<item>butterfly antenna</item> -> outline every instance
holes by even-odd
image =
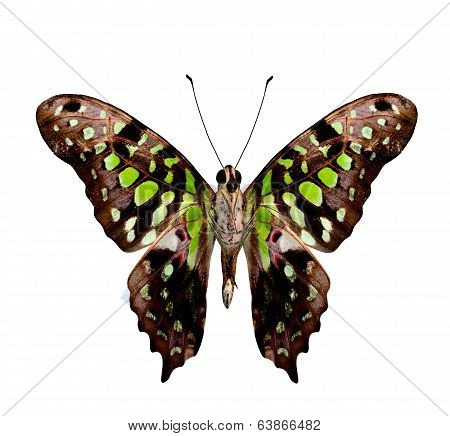
[[[249,143],[256,125],[262,108],[267,89],[269,83],[273,78],[273,76],[270,76],[267,80],[265,86],[263,95],[257,115],[254,123],[247,141],[243,149],[235,166],[233,167],[235,168],[237,167]]]
[[[190,81],[192,88],[196,105],[203,125],[205,131],[208,139],[222,168],[224,167],[216,150],[212,142],[208,132],[201,113],[196,95],[193,80],[188,74],[186,74],[186,78]]]

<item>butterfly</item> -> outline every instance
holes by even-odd
[[[370,186],[384,165],[400,154],[412,136],[418,118],[414,103],[399,95],[386,93],[365,96],[335,110],[298,136],[276,154],[243,193],[240,187],[242,174],[234,167],[226,164],[217,174],[218,190],[214,191],[189,161],[164,138],[122,110],[93,97],[67,94],[55,96],[43,102],[37,109],[37,122],[42,137],[56,156],[72,166],[86,186],[86,194],[94,207],[94,214],[106,233],[123,251],[130,252],[146,248],[145,253],[129,276],[130,307],[138,316],[138,329],[149,334],[151,351],[161,353],[163,361],[161,382],[168,380],[172,371],[198,352],[202,341],[206,312],[206,295],[211,254],[216,239],[220,245],[223,277],[222,297],[225,307],[229,307],[234,292],[237,255],[243,247],[247,259],[252,299],[252,315],[256,341],[261,354],[286,371],[293,382],[298,382],[297,355],[308,351],[310,334],[319,330],[321,314],[327,309],[328,275],[309,249],[332,253],[349,236],[362,215],[362,208],[370,193]]]

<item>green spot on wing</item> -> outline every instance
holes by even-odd
[[[172,264],[170,263],[166,265],[163,270],[162,275],[163,280],[168,280],[168,279],[172,274],[174,270],[174,268]]]
[[[196,205],[193,206],[188,209],[187,213],[187,217],[188,221],[193,221],[203,217],[203,212],[200,206]]]
[[[272,177],[272,170],[271,170],[267,172],[263,179],[262,184],[262,189],[261,194],[264,195],[268,194],[272,189],[271,179]]]
[[[319,143],[314,135],[315,134],[311,134],[309,137],[310,142],[315,145],[318,146],[319,146]]]
[[[194,221],[190,222],[187,223],[187,229],[190,237],[194,239],[198,237],[200,231],[203,225],[203,222],[199,220],[198,221]]]
[[[174,200],[175,196],[174,192],[170,191],[166,191],[168,192],[164,192],[161,196],[161,204],[154,212],[152,216],[152,221],[151,223],[152,227],[153,227],[161,223],[167,216],[168,211],[166,206],[168,205]]]
[[[150,153],[153,154],[155,154],[162,150],[164,148],[162,144],[159,144],[155,146],[150,149]]]
[[[190,237],[194,239],[198,237],[200,231],[203,225],[203,212],[201,206],[195,205],[188,209],[186,216],[188,221],[187,225],[187,229]]]
[[[146,313],[146,317],[147,317],[154,321],[157,319],[155,315],[150,311],[147,311]]]
[[[170,168],[175,164],[179,162],[179,158],[177,157],[173,158],[165,158],[164,161],[165,165]]]
[[[197,236],[191,240],[189,247],[188,258],[187,262],[190,269],[193,269],[195,265],[196,256],[198,249],[199,241],[199,237]]]
[[[336,215],[337,219],[339,222],[343,222],[345,218],[346,213],[346,209],[345,208],[341,208],[336,211]]]
[[[276,331],[277,333],[281,333],[285,331],[285,326],[283,321],[279,321],[276,326]]]
[[[349,147],[350,147],[351,150],[358,154],[360,154],[361,153],[362,145],[355,142],[351,142]]]
[[[153,212],[152,217],[151,226],[154,227],[161,223],[166,217],[167,215],[167,208],[163,205],[161,205]]]
[[[274,205],[274,201],[275,201],[274,195],[270,194],[271,195],[267,195],[262,198],[262,204],[270,205],[275,208],[277,207]]]
[[[355,192],[355,188],[351,187],[349,189],[349,197],[350,201],[354,201]]]
[[[293,180],[288,171],[287,170],[284,174],[284,180],[285,184],[289,185],[289,184],[293,183]]]
[[[114,134],[116,134],[120,133],[121,130],[125,127],[125,123],[121,122],[116,122],[113,128]]]
[[[85,139],[87,140],[93,138],[95,134],[95,130],[91,127],[87,127],[83,129],[84,140]]]
[[[315,245],[315,240],[311,234],[305,230],[302,230],[301,234],[301,238],[303,242],[304,242],[308,245]]]
[[[269,269],[270,264],[270,260],[268,248],[267,244],[265,240],[261,238],[258,238],[258,244],[260,252],[263,268],[265,270]]]
[[[277,354],[279,355],[283,354],[286,357],[290,356],[289,355],[289,353],[286,348],[282,347],[277,349]]]
[[[266,239],[270,232],[270,226],[269,224],[257,221],[254,225],[255,225],[255,228],[259,235],[259,237],[263,239],[264,240]]]
[[[269,236],[271,225],[270,227],[271,214],[269,210],[265,207],[259,207],[256,212],[255,223],[255,228],[260,238],[264,240]]]
[[[338,175],[335,171],[328,167],[325,167],[318,172],[318,178],[320,179],[322,183],[328,187],[333,188],[337,185]]]
[[[330,149],[331,145],[327,145],[319,147],[319,149],[322,153],[324,157],[327,157],[328,150]]]
[[[343,132],[343,127],[342,123],[338,122],[334,123],[332,123],[331,126],[338,134],[342,134]]]
[[[95,152],[97,154],[99,154],[103,152],[107,147],[106,143],[102,142],[103,143],[99,143],[94,146]]]
[[[154,227],[161,223],[166,217],[167,215],[167,210],[166,206],[162,205],[161,205],[153,212],[152,217],[151,226]]]
[[[306,199],[316,206],[320,206],[322,203],[322,191],[320,187],[314,183],[309,181],[305,181],[300,184],[298,189],[301,195]]]
[[[173,329],[177,332],[182,332],[183,329],[182,324],[179,320],[175,320],[173,325]]]
[[[305,172],[305,175],[308,171],[308,168],[307,163],[304,159],[301,164],[301,168],[304,174]]]
[[[111,215],[114,222],[118,222],[120,220],[121,214],[120,210],[117,210],[119,209],[113,207],[112,209],[111,207]]]
[[[344,153],[342,153],[337,159],[336,161],[339,166],[345,170],[349,170],[351,168],[351,164],[353,159],[348,155]]]
[[[186,203],[194,203],[195,201],[194,202],[194,198],[191,194],[187,193],[184,193],[183,196],[183,202]]]
[[[293,164],[293,160],[291,159],[280,159],[279,158],[278,163],[283,166],[287,169],[289,169]]]
[[[139,206],[145,203],[155,195],[158,190],[158,186],[155,182],[151,181],[145,181],[138,186],[135,190],[135,194],[134,199],[136,205]]]
[[[170,351],[170,355],[173,356],[175,354],[181,354],[182,351],[180,347],[176,346],[178,347],[173,347]]]
[[[257,209],[256,216],[256,221],[268,223],[270,223],[271,216],[269,211],[264,207],[260,207]]]
[[[147,245],[151,244],[156,238],[156,233],[155,229],[153,229],[145,235],[141,240],[142,244]]]
[[[362,136],[368,139],[371,139],[372,137],[372,135],[373,129],[367,126],[366,126],[361,129]]]
[[[303,212],[298,208],[296,206],[292,206],[290,210],[290,215],[294,222],[300,226],[301,227],[305,227],[306,225],[305,220],[305,216]]]
[[[307,298],[308,301],[312,301],[313,300],[317,297],[318,293],[317,289],[312,285],[310,283],[308,286],[309,292],[309,296]]]
[[[303,147],[299,145],[295,145],[294,148],[294,150],[298,152],[302,155],[306,155],[307,154],[307,150]]]
[[[130,158],[131,157],[132,157],[138,148],[139,147],[137,147],[127,144],[126,147],[128,150]]]
[[[172,183],[173,179],[173,171],[168,171],[168,172],[165,178],[164,179],[165,182],[168,183]]]
[[[126,167],[123,171],[119,173],[119,180],[122,187],[126,188],[130,186],[136,181],[139,176],[139,172],[135,169],[131,167]]]
[[[285,192],[282,196],[283,201],[289,206],[295,206],[296,202],[296,199],[295,195],[289,192]]]
[[[140,293],[143,299],[147,300],[151,300],[151,296],[149,294],[149,286],[150,285],[146,284],[141,288]]]
[[[120,163],[120,158],[115,154],[113,153],[104,158],[105,167],[107,170],[111,170],[118,166]]]
[[[186,181],[186,190],[194,194],[196,193],[195,183],[195,179],[190,170],[189,169],[185,169]]]
[[[288,264],[286,264],[284,268],[284,272],[287,278],[292,282],[294,282],[296,278],[296,274],[292,266]]]
[[[145,133],[144,133],[138,143],[138,146],[140,146],[146,142],[148,138],[148,135]]]

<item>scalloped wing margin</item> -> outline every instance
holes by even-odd
[[[203,217],[199,217],[199,211],[196,206],[175,222],[172,227],[159,237],[143,256],[130,275],[128,282],[131,309],[138,315],[138,329],[148,334],[150,339],[150,348],[152,352],[158,352],[162,355],[163,365],[161,381],[166,382],[174,369],[183,366],[187,359],[196,355],[202,342],[206,312],[206,295],[210,261],[214,243],[214,237]]]
[[[257,212],[254,227],[245,242],[244,247],[247,259],[252,296],[252,314],[257,344],[262,355],[274,362],[276,366],[285,370],[293,382],[298,383],[298,376],[296,362],[299,353],[308,351],[310,334],[320,330],[320,316],[327,308],[327,294],[330,284],[329,279],[325,271],[299,238],[274,217],[266,207],[260,207]]]

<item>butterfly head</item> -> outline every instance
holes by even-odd
[[[239,188],[241,181],[241,176],[240,172],[230,165],[226,165],[225,167],[218,172],[216,176],[216,180],[219,186],[219,189],[224,188],[231,194],[235,192]]]

